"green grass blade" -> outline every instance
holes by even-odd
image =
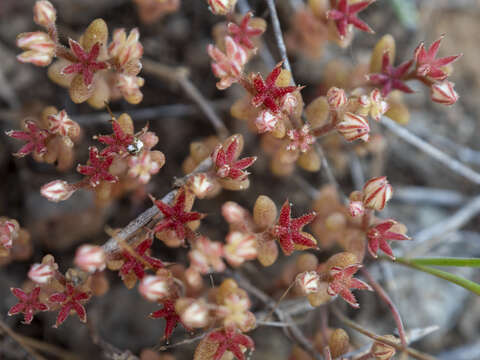
[[[473,268],[480,267],[480,258],[464,258],[442,257],[437,257],[433,258],[416,258],[408,259],[408,261],[414,263],[418,265],[436,266],[455,267],[471,267]]]

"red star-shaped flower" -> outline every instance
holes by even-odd
[[[225,329],[213,332],[208,335],[208,339],[209,341],[218,343],[218,347],[214,355],[213,360],[220,360],[226,351],[230,351],[238,360],[245,360],[245,357],[241,347],[242,346],[248,349],[254,349],[254,342],[249,336],[242,334],[238,332],[232,328],[225,328]]]
[[[356,289],[374,291],[367,283],[352,277],[361,267],[361,264],[353,264],[343,268],[338,266],[335,266],[330,269],[330,277],[331,277],[327,291],[327,293],[331,296],[339,295],[353,307],[355,308],[359,308],[359,304],[358,304],[356,299],[352,293],[350,289]]]
[[[275,67],[265,80],[264,80],[260,74],[253,75],[253,86],[256,93],[252,100],[252,104],[256,107],[263,105],[276,114],[280,109],[280,102],[283,96],[296,90],[297,90],[297,86],[278,87],[275,83],[281,72],[282,63],[278,63]]]
[[[97,140],[102,143],[108,145],[100,153],[101,156],[104,156],[114,154],[118,154],[123,153],[128,151],[127,148],[134,140],[134,136],[131,134],[125,133],[118,122],[119,121],[113,120],[112,122],[113,134],[109,135],[102,135],[97,137]]]
[[[234,136],[231,142],[226,149],[222,144],[218,145],[212,155],[217,177],[222,178],[226,178],[243,180],[250,174],[244,170],[251,166],[256,161],[257,157],[249,157],[236,160],[238,156],[237,152],[240,144],[238,136]]]
[[[205,214],[194,212],[185,212],[185,201],[186,199],[185,188],[179,189],[175,203],[171,206],[159,200],[152,199],[164,217],[156,225],[153,231],[156,232],[162,231],[166,229],[173,229],[179,239],[184,239],[186,234],[186,224],[187,224],[193,221],[199,220],[206,216]]]
[[[235,41],[237,43],[244,46],[245,48],[252,49],[255,47],[251,39],[253,37],[260,36],[263,32],[263,30],[258,28],[253,27],[249,24],[250,20],[253,15],[252,12],[248,12],[241,21],[239,25],[231,22],[228,25],[228,31]]]
[[[327,12],[327,18],[334,21],[341,39],[342,39],[347,35],[348,29],[348,25],[352,25],[358,29],[362,31],[370,33],[374,33],[370,26],[358,18],[357,14],[369,6],[375,0],[363,1],[357,2],[353,4],[349,4],[349,0],[339,0],[337,3],[336,8],[332,9]]]
[[[119,272],[122,277],[128,274],[133,271],[138,279],[142,279],[145,275],[145,267],[146,263],[150,265],[152,269],[157,270],[164,267],[164,265],[162,261],[148,255],[147,250],[149,250],[153,242],[153,239],[146,239],[138,245],[135,249],[136,256],[125,250],[122,254],[125,260]],[[142,262],[139,258],[143,259]]]
[[[34,315],[37,311],[47,311],[49,307],[45,304],[40,302],[38,298],[41,288],[36,286],[31,292],[27,294],[22,290],[18,288],[11,288],[11,292],[18,298],[19,302],[11,308],[8,312],[9,316],[15,315],[19,313],[24,313],[24,323],[29,324],[32,322]]]
[[[190,330],[181,320],[175,309],[175,302],[172,300],[167,300],[162,302],[163,308],[150,314],[150,317],[155,319],[160,318],[164,318],[166,322],[165,326],[164,335],[164,339],[167,340],[172,336],[173,331],[179,323],[188,331]]]
[[[291,216],[291,206],[287,199],[281,208],[278,223],[273,230],[273,235],[279,239],[280,245],[283,251],[286,255],[290,255],[294,250],[296,244],[308,247],[316,247],[316,243],[310,238],[302,234],[301,230],[306,225],[313,221],[317,213],[313,212],[294,219]]]
[[[389,231],[397,222],[391,219],[390,219],[385,221],[370,228],[367,233],[368,241],[368,250],[373,257],[377,258],[377,253],[379,248],[391,258],[395,259],[394,255],[391,248],[387,242],[387,240],[410,240],[410,237],[398,232]]]
[[[109,173],[109,168],[113,161],[113,156],[108,156],[104,158],[100,156],[96,147],[89,147],[89,161],[87,165],[77,165],[77,171],[81,174],[87,176],[89,182],[92,187],[96,187],[101,181],[114,182],[118,181],[117,177]]]
[[[382,73],[377,73],[368,75],[368,80],[372,82],[373,84],[382,86],[381,94],[385,98],[392,90],[397,89],[404,92],[409,93],[413,93],[413,90],[407,86],[402,78],[405,76],[408,71],[414,60],[413,59],[405,62],[396,67],[390,65],[390,56],[388,50],[383,54],[382,61]]]
[[[97,62],[96,60],[99,54],[100,50],[100,43],[96,43],[91,49],[90,52],[87,53],[79,43],[73,39],[69,39],[69,45],[71,50],[76,58],[78,62],[77,62],[65,67],[62,71],[65,74],[71,74],[75,73],[82,74],[84,81],[85,85],[88,86],[92,85],[94,73],[99,70],[105,69],[108,67],[106,62]]]
[[[56,321],[55,328],[59,327],[67,318],[72,310],[76,312],[81,322],[85,323],[87,320],[87,316],[86,311],[82,303],[83,303],[90,298],[90,294],[82,291],[77,290],[73,285],[67,283],[64,292],[52,294],[48,301],[61,304],[61,308],[58,314]]]
[[[48,130],[40,129],[34,121],[28,120],[25,121],[26,131],[11,130],[6,132],[6,135],[19,140],[25,141],[27,142],[17,153],[13,154],[18,157],[23,157],[33,152],[39,155],[43,154],[47,151],[46,144],[46,140],[49,135]]]
[[[439,39],[434,42],[427,51],[423,42],[415,49],[414,56],[416,63],[417,75],[423,77],[427,76],[432,79],[440,81],[446,79],[447,75],[442,68],[457,60],[463,54],[436,59],[436,56],[438,52],[441,42],[445,35],[442,35]]]

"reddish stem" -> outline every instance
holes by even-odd
[[[406,347],[408,345],[404,328],[400,313],[395,305],[389,296],[381,286],[378,282],[375,281],[371,275],[366,269],[362,268],[361,270],[363,274],[367,279],[369,283],[374,289],[381,299],[386,303],[390,310],[392,314],[398,330],[402,346]]]

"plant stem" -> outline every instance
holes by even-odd
[[[364,275],[367,279],[369,283],[375,290],[379,297],[386,303],[389,308],[391,312],[397,327],[399,334],[400,339],[403,346],[407,346],[408,345],[403,324],[400,313],[395,305],[389,296],[386,292],[381,286],[371,275],[366,269],[362,268],[361,270]]]

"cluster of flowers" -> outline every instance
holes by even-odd
[[[143,48],[140,42],[138,29],[133,29],[127,37],[125,29],[118,29],[113,32],[113,40],[108,44],[108,28],[103,19],[97,19],[92,22],[78,41],[69,38],[69,48],[64,47],[59,41],[56,25],[56,10],[48,0],[36,1],[34,8],[34,21],[47,30],[24,33],[17,36],[17,46],[25,51],[16,57],[19,61],[45,67],[50,65],[55,57],[59,59],[48,68],[49,78],[56,83],[69,89],[71,99],[76,103],[81,103],[86,101],[95,108],[103,108],[105,103],[122,97],[130,103],[137,104],[142,101],[143,96],[140,90],[144,83],[143,79],[137,76],[142,67],[140,60],[143,53]]]

